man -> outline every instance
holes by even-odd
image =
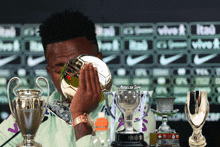
[[[102,60],[102,54],[98,50],[94,24],[85,16],[81,12],[64,11],[62,12],[52,14],[48,19],[41,24],[40,29],[40,35],[42,39],[42,43],[44,48],[45,56],[48,64],[46,68],[50,75],[54,84],[55,84],[57,90],[51,95],[49,101],[58,100],[63,100],[63,95],[60,86],[60,73],[63,66],[69,59],[82,54],[86,54],[96,56]],[[44,119],[39,128],[34,139],[37,142],[41,143],[43,147],[54,147],[89,146],[90,135],[93,129],[88,122],[74,123],[73,126],[69,126],[59,118],[53,115],[51,115],[47,112]],[[98,112],[106,110],[106,106],[105,101],[98,103],[101,99],[101,90],[98,79],[97,69],[93,68],[92,64],[88,64],[81,68],[79,79],[79,86],[70,105],[70,110],[72,115],[73,121],[81,117],[85,117],[84,113],[90,114],[94,121],[98,118]],[[18,130],[16,125],[12,116],[10,115],[0,126],[0,145],[9,146],[14,146],[19,143],[22,142],[23,138],[19,132],[10,132],[10,130]],[[150,111],[143,125],[145,138],[148,138],[150,132],[154,130],[156,125],[154,114]],[[123,128],[122,123],[115,122],[115,131]],[[114,86],[112,86],[111,91],[115,91],[118,89]],[[110,125],[110,116],[106,115]],[[135,123],[135,128],[138,129],[138,123]],[[134,116],[139,117],[139,112]]]

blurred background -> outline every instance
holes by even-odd
[[[50,93],[56,90],[45,68],[46,64],[43,52],[43,48],[37,31],[40,23],[54,12],[66,9],[79,10],[89,17],[96,25],[96,32],[98,41],[99,49],[103,54],[103,61],[107,63],[113,75],[113,84],[117,86],[124,85],[142,85],[141,90],[154,90],[153,97],[160,96],[166,97],[171,96],[176,97],[174,108],[181,110],[171,118],[168,124],[180,134],[180,140],[181,146],[188,146],[188,139],[192,133],[192,129],[185,117],[184,106],[186,99],[186,95],[188,91],[197,90],[206,91],[207,93],[210,105],[210,112],[207,120],[203,128],[203,134],[207,140],[208,146],[212,143],[219,147],[218,139],[220,135],[219,121],[220,115],[219,111],[220,93],[220,17],[220,0],[177,0],[114,0],[110,1],[104,0],[94,0],[96,1],[82,0],[78,1],[72,0],[58,1],[60,0],[46,0],[31,1],[24,0],[16,1],[8,0],[0,3],[0,124],[10,113],[7,95],[7,83],[12,77],[17,76],[21,79],[21,84],[20,89],[29,88],[36,88],[35,79],[40,76],[45,76],[50,82]],[[12,89],[16,84],[11,84],[10,93],[11,99],[13,99]],[[44,89],[46,94],[47,90],[44,82],[39,83]],[[161,117],[157,117],[157,128],[161,123]],[[156,108],[154,101],[152,107]]]

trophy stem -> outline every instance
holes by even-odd
[[[195,128],[194,127],[192,136],[190,136],[189,141],[189,145],[192,147],[199,146],[204,147],[206,144],[206,140],[204,136],[202,134],[202,130],[198,128]]]
[[[134,128],[133,130],[134,125],[133,122],[134,124],[133,119],[133,113],[131,112],[125,112],[124,114],[125,122],[125,126],[124,124],[126,132],[133,132]]]
[[[27,134],[29,135],[23,135],[24,140],[23,141],[22,143],[16,145],[16,147],[31,147],[29,146],[34,147],[42,147],[42,145],[41,144],[34,141],[34,139],[35,135],[31,135]]]
[[[172,131],[170,127],[167,123],[168,121],[168,117],[166,116],[162,116],[162,124],[159,128],[159,132],[168,132]]]

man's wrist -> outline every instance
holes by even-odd
[[[85,114],[82,112],[73,112],[72,114],[72,118],[73,120],[77,118],[79,116]]]

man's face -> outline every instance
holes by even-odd
[[[67,40],[62,42],[52,43],[47,45],[47,51],[45,55],[47,60],[48,64],[46,67],[46,68],[50,75],[52,79],[52,80],[60,94],[62,94],[62,92],[60,86],[60,73],[64,65],[65,64],[72,58],[76,56],[78,56],[82,54],[86,54],[96,56],[100,58],[102,61],[102,55],[99,51],[99,53],[97,53],[97,45],[93,44],[92,45],[92,41],[88,40],[84,37],[76,37],[78,38]]]

